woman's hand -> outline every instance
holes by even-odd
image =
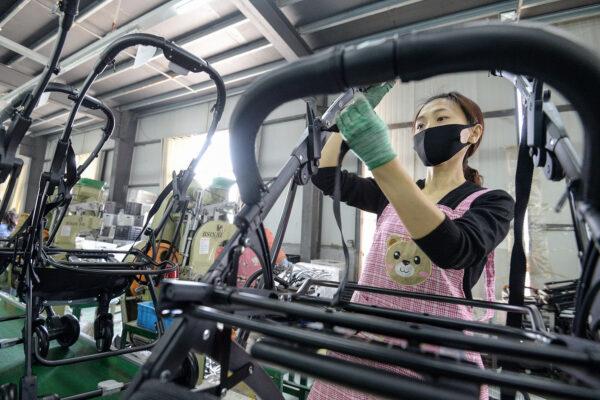
[[[372,108],[374,108],[379,104],[382,99],[391,89],[395,84],[396,80],[392,80],[387,82],[374,85],[367,87],[363,93],[368,101]]]
[[[320,162],[320,168],[334,167],[337,166],[340,147],[342,141],[342,137],[338,132],[334,132],[326,142],[322,150]],[[378,84],[367,87],[363,92],[363,94],[367,99],[372,108],[374,108],[379,104],[381,100],[395,84],[395,79],[382,84]]]
[[[360,94],[355,97],[354,103],[341,112],[336,121],[341,134],[352,150],[367,166],[371,170],[389,162],[396,157],[390,142],[387,126],[377,115],[366,97]]]

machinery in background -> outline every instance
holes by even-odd
[[[525,303],[529,305],[535,305],[540,311],[546,326],[549,331],[567,335],[573,333],[573,325],[575,317],[575,302],[579,280],[568,280],[548,282],[540,289],[531,288],[531,295],[525,298]],[[525,320],[525,326],[531,326]]]
[[[71,191],[72,200],[68,206],[65,214],[61,221],[54,217],[58,214],[54,211],[48,218],[48,226],[50,231],[57,229],[54,242],[57,246],[68,249],[81,248],[77,243],[77,238],[83,238],[94,240],[98,238],[102,224],[102,215],[107,193],[105,189],[105,182],[87,178],[81,178],[73,187]],[[61,225],[55,227],[55,224]]]

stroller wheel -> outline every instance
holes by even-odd
[[[47,328],[43,325],[39,325],[34,330],[34,334],[37,338],[37,346],[38,352],[40,356],[45,357],[48,355],[49,348],[49,344],[50,340]]]
[[[16,400],[18,399],[17,394],[17,388],[16,384],[12,383],[7,383],[0,386],[0,400]]]
[[[61,317],[60,320],[63,328],[63,332],[56,338],[58,343],[63,347],[69,347],[75,343],[78,340],[80,332],[80,326],[77,318],[72,315],[68,314]]]
[[[177,384],[191,389],[195,387],[197,383],[199,378],[200,370],[198,362],[195,354],[190,352],[184,360],[180,368],[177,373],[176,378],[172,381]]]
[[[109,350],[112,342],[113,336],[113,322],[111,314],[102,314],[95,319],[94,326],[94,335],[96,346],[98,352],[105,352]]]

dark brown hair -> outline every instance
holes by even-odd
[[[453,102],[459,106],[463,112],[469,124],[480,124],[482,127],[482,134],[476,143],[470,145],[463,160],[463,171],[465,179],[476,184],[477,185],[482,186],[483,182],[483,178],[476,169],[473,168],[468,165],[468,158],[473,155],[478,148],[483,137],[484,121],[483,113],[478,105],[472,100],[458,92],[453,91],[446,93],[442,93],[431,97],[424,101],[417,111],[413,125],[413,130],[416,119],[425,105],[435,100],[441,99],[445,99]]]

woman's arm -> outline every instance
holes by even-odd
[[[447,218],[429,234],[414,241],[419,246],[435,264],[442,268],[461,269],[480,268],[489,254],[504,240],[510,228],[511,221],[514,215],[514,201],[508,193],[502,190],[493,190],[479,196],[471,205],[469,210],[460,217],[453,220]],[[474,282],[469,282],[469,287],[474,286]]]
[[[321,152],[321,157],[319,167],[322,168],[333,167],[337,166],[341,144],[343,140],[342,136],[338,132],[334,132],[329,138],[325,144]]]
[[[424,195],[419,187],[413,182],[411,177],[406,172],[396,156],[394,159],[372,170],[375,180],[393,207],[413,239],[418,239],[424,237],[430,233],[443,222],[445,218],[445,214],[440,210],[428,199]]]
[[[341,187],[340,200],[350,206],[367,212],[371,212],[380,215],[388,204],[387,199],[373,178],[365,178],[361,177],[356,174],[343,170],[341,173],[340,181]],[[333,196],[335,181],[336,170],[334,167],[320,168],[318,173],[312,177],[312,183],[323,192],[324,195]]]

